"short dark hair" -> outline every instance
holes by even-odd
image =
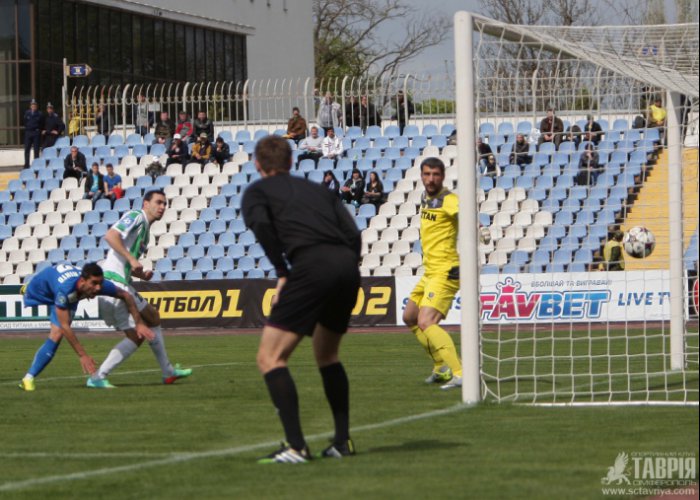
[[[429,168],[436,168],[440,169],[442,174],[445,175],[445,167],[444,163],[440,158],[434,157],[429,157],[424,159],[421,163],[420,168],[421,172],[423,171],[423,167],[426,166]]]
[[[113,168],[113,164],[112,163],[108,163],[104,166],[106,166],[106,168]]]
[[[292,151],[288,141],[280,136],[269,135],[259,140],[255,148],[255,157],[261,168],[265,173],[277,172],[284,173],[288,173],[291,167]]]
[[[150,201],[155,194],[159,194],[163,196],[163,197],[167,199],[167,197],[165,193],[162,189],[152,189],[154,190],[147,191],[144,196],[143,198],[143,202]]]
[[[82,267],[81,274],[81,278],[86,279],[93,277],[103,277],[104,273],[101,267],[95,262],[87,263]]]
[[[298,107],[296,106],[292,108],[292,111],[300,111]]]
[[[95,161],[95,162],[92,163],[91,167],[97,166],[99,169],[99,163]]]

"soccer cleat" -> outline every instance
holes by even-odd
[[[440,383],[449,381],[452,377],[452,372],[448,366],[442,366],[436,371],[434,370],[429,377],[425,379],[425,384]]]
[[[94,379],[91,377],[89,377],[86,385],[88,388],[111,389],[117,388],[113,385],[106,379]]]
[[[284,441],[281,445],[280,449],[262,458],[258,459],[259,464],[287,463],[294,464],[307,463],[311,460],[311,456],[308,447],[305,447],[301,450],[296,450],[286,443]]]
[[[318,454],[318,458],[342,458],[348,456],[355,455],[356,453],[353,441],[349,439],[342,443],[336,443],[334,442],[328,447]]]
[[[173,375],[163,378],[163,383],[167,385],[173,384],[177,380],[183,378],[189,377],[192,373],[192,368],[186,369],[182,369],[179,364],[176,364],[174,368]]]
[[[19,388],[23,390],[28,392],[35,391],[35,387],[34,378],[26,377],[24,377],[21,381],[19,385]]]
[[[458,376],[454,376],[449,382],[441,386],[440,388],[444,390],[448,390],[450,389],[462,387],[462,378]]]

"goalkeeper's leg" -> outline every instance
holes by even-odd
[[[417,339],[433,362],[433,371],[425,382],[437,382],[446,380],[450,378],[447,368],[439,351],[431,347],[429,340],[424,331],[418,325],[418,317],[419,309],[415,301],[409,299],[403,314],[403,321],[411,330],[415,335]]]

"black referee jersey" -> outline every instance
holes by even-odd
[[[245,191],[242,202],[242,212],[245,223],[254,233],[276,271],[278,277],[288,276],[287,260],[293,266],[296,255],[320,245],[338,245],[347,247],[355,253],[359,262],[361,250],[361,234],[352,217],[338,197],[322,185],[286,174],[279,174],[260,179],[249,186]]]

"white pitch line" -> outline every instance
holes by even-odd
[[[73,375],[75,376],[43,377],[36,379],[41,382],[48,382],[64,380],[81,379],[85,380],[88,375]],[[227,363],[220,363],[196,365],[189,366],[192,368],[202,368],[227,366],[244,365],[252,365],[254,362],[229,362]],[[115,378],[126,375],[131,375],[153,373],[160,372],[160,369],[145,369],[143,370],[123,371],[112,374],[110,378],[114,377]],[[0,386],[10,385],[11,386],[17,385],[19,381],[8,381],[0,382]]]
[[[67,474],[50,476],[6,483],[0,485],[0,491],[13,491],[51,483],[58,483],[139,470],[146,468],[168,465],[202,459],[217,457],[230,456],[276,446],[279,440],[261,443],[201,452],[183,453],[174,454],[170,457],[121,466],[103,468]],[[376,423],[354,427],[350,430],[355,433],[389,427],[450,414],[472,407],[471,405],[458,404],[447,408],[419,414],[407,416]],[[309,435],[306,440],[311,441],[332,437],[331,433]]]

